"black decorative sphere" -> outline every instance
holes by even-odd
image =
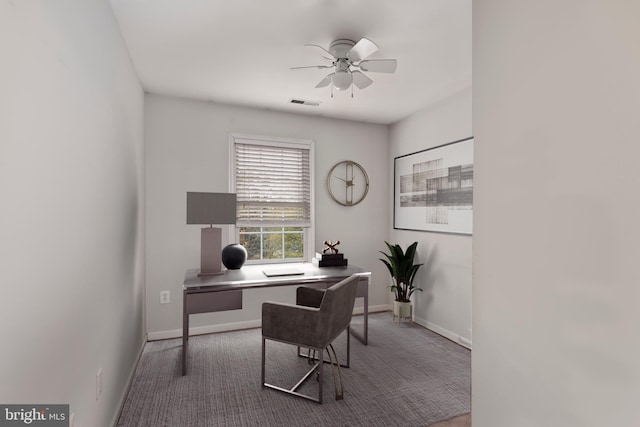
[[[247,252],[243,245],[237,244],[231,244],[223,248],[221,255],[222,262],[226,268],[233,270],[241,268],[247,258]]]

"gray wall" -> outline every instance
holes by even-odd
[[[472,236],[400,230],[392,230],[391,239],[393,243],[399,243],[405,248],[414,241],[418,241],[418,254],[419,262],[424,263],[416,278],[416,284],[424,291],[414,293],[414,317],[417,322],[459,343],[469,346],[471,342],[471,256]],[[472,136],[471,123],[471,87],[461,91],[393,125],[390,132],[391,150],[390,182],[393,182],[393,161],[395,157],[411,153]],[[390,228],[393,228],[393,215],[390,214]],[[389,199],[393,201],[393,188],[391,188]]]
[[[605,426],[631,427],[640,425],[638,401],[640,394],[640,309],[640,270],[638,264],[640,233],[640,194],[635,187],[640,181],[640,119],[640,47],[640,2],[619,0],[514,2],[509,0],[480,0],[474,2],[473,126],[475,137],[475,195],[473,265],[473,427]]]
[[[144,211],[143,94],[114,20],[110,6],[106,1],[67,0],[63,1],[6,1],[0,3],[0,156],[0,338],[2,342],[0,365],[0,403],[70,403],[76,426],[105,426],[113,424],[144,339]],[[103,395],[96,401],[96,373],[103,368]]]
[[[200,257],[200,226],[186,225],[186,191],[227,192],[229,187],[229,136],[231,132],[277,137],[311,139],[315,141],[315,250],[320,252],[324,240],[341,240],[341,247],[350,263],[373,271],[370,302],[374,309],[388,309],[387,274],[376,253],[388,237],[389,212],[388,207],[389,199],[388,126],[378,125],[237,107],[149,94],[146,98],[146,116],[147,248],[147,305],[149,338],[155,339],[181,335],[182,285],[186,268],[198,268]],[[294,302],[294,293],[291,288],[244,291],[244,310],[195,315],[190,322],[194,332],[199,333],[259,326],[261,304],[265,299]],[[335,163],[349,159],[360,163],[368,171],[371,189],[364,202],[352,207],[340,206],[331,200],[326,189],[326,175]],[[170,290],[172,298],[170,304],[159,304],[159,292],[163,290]],[[223,230],[223,244],[230,242],[229,231]]]

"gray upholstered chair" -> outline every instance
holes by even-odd
[[[350,350],[349,325],[351,320],[359,277],[354,275],[325,290],[303,287],[297,289],[296,305],[270,302],[262,303],[262,386],[270,388],[322,403],[324,351],[328,353],[334,375],[334,382],[336,389],[336,401],[343,397],[340,367],[332,343],[343,331],[347,330],[347,364],[341,366],[348,367]],[[298,355],[300,355],[300,347],[309,348],[309,359],[315,362],[312,367],[298,383],[289,389],[266,383],[265,372],[266,340],[273,340],[298,346]],[[317,372],[319,388],[318,399],[296,391],[314,372]],[[336,378],[336,368],[340,379],[340,390],[338,393],[338,382]],[[336,359],[335,367],[330,349]],[[317,360],[315,356],[316,350],[318,354]]]

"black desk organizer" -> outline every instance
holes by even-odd
[[[328,267],[347,266],[349,260],[344,258],[344,254],[340,253],[334,254],[322,254],[316,253],[316,257],[313,260],[314,265],[321,267]]]

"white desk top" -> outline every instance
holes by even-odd
[[[345,278],[355,274],[367,276],[371,273],[352,265],[341,267],[318,267],[310,263],[288,263],[284,264],[245,265],[240,270],[226,270],[224,274],[198,277],[198,269],[187,270],[183,285],[184,290],[212,287],[221,288],[247,288],[265,286],[282,286],[316,282],[328,279]],[[283,268],[300,270],[303,274],[267,277],[263,271],[276,270],[282,270]]]

